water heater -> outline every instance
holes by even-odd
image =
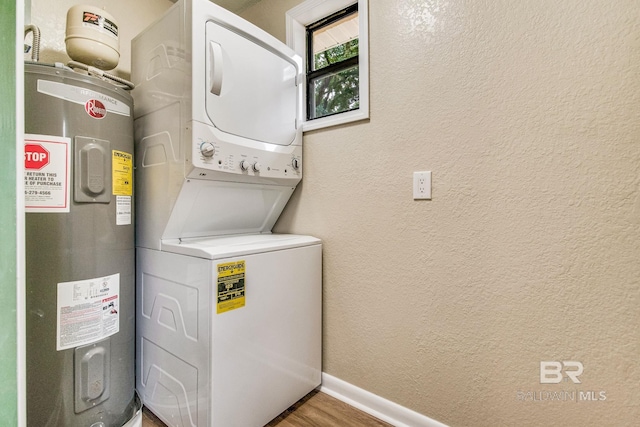
[[[126,91],[100,79],[57,67],[38,64],[25,64],[25,172],[24,177],[26,224],[26,316],[27,418],[29,426],[66,426],[119,427],[141,418],[134,388],[134,331],[135,327],[133,173],[133,139],[132,98]]]

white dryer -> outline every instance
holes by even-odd
[[[207,0],[178,0],[167,13],[132,41],[132,73],[135,116],[137,213],[137,304],[136,386],[144,404],[170,426],[261,427],[321,383],[321,241],[310,236],[274,235],[270,231],[302,176],[302,135],[300,123],[302,92],[302,61],[292,50],[265,32]]]

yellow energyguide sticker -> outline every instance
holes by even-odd
[[[231,262],[218,264],[217,269],[218,274],[217,279],[217,314],[226,312],[240,308],[245,306],[245,260]]]
[[[132,196],[133,192],[133,167],[132,154],[121,151],[112,150],[112,179],[113,195],[120,196]]]

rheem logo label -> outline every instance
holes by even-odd
[[[90,99],[85,104],[85,111],[92,117],[96,119],[101,119],[105,117],[107,113],[106,108],[102,102],[96,99]]]
[[[583,373],[584,367],[582,363],[577,361],[540,361],[540,384],[558,384],[565,378],[570,379],[575,384],[581,383],[578,377]]]

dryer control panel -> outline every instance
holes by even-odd
[[[293,145],[283,146],[255,141],[248,142],[245,138],[240,138],[236,141],[230,140],[228,134],[218,132],[215,127],[197,122],[192,122],[192,134],[191,161],[194,167],[188,174],[188,178],[199,179],[210,179],[230,181],[251,182],[259,179],[260,183],[286,184],[297,183],[302,178],[302,147]]]

